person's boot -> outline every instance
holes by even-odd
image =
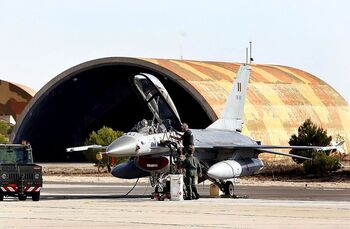
[[[198,199],[196,197],[198,196],[194,193],[192,193],[192,199]]]

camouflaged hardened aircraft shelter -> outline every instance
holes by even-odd
[[[17,120],[25,107],[36,93],[34,90],[30,88],[20,84],[8,82],[3,80],[0,80],[0,115],[3,116],[11,115],[15,120]]]
[[[238,63],[179,60],[120,58],[115,57],[94,60],[80,64],[62,73],[53,79],[41,89],[26,108],[14,132],[13,139],[16,143],[25,138],[31,142],[39,160],[46,161],[66,160],[75,156],[65,154],[65,147],[81,145],[90,132],[99,128],[104,125],[117,129],[127,131],[138,121],[144,118],[152,118],[146,106],[139,100],[129,78],[140,72],[149,73],[159,78],[168,90],[178,109],[182,120],[189,123],[192,128],[205,128],[220,115],[236,74],[239,67]],[[342,135],[348,143],[350,139],[350,107],[343,97],[329,85],[318,78],[301,70],[289,67],[274,65],[257,65],[253,64],[245,110],[245,126],[243,133],[266,144],[281,144],[286,145],[291,134],[296,133],[298,127],[305,119],[309,118],[328,130],[332,136]],[[346,146],[349,152],[349,142]]]

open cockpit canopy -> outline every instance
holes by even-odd
[[[138,91],[140,95],[143,99],[159,124],[165,125],[167,129],[172,128],[179,129],[181,122],[178,112],[168,92],[165,88],[163,84],[154,76],[150,74],[144,73],[140,73],[134,76],[134,84]]]

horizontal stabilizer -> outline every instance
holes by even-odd
[[[340,153],[343,153],[344,155],[345,151],[343,145],[345,142],[346,141],[342,141],[338,143],[339,144],[328,146],[329,147],[324,147],[323,151],[324,150],[326,151],[329,150],[335,150]]]

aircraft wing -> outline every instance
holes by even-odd
[[[270,150],[266,149],[258,149],[257,150],[262,152],[260,153],[268,153],[278,155],[287,156],[289,157],[302,159],[307,160],[311,160],[313,159],[309,158],[293,154],[288,153],[284,153]]]
[[[106,146],[96,145],[90,145],[86,146],[82,146],[76,147],[67,148],[66,151],[69,152],[84,151],[88,150],[89,149],[106,149]]]
[[[215,146],[212,148],[219,149],[256,149],[261,151],[262,149],[266,150],[267,149],[291,149],[310,150],[324,151],[331,150],[340,150],[342,145],[343,145],[344,141],[343,141],[338,144],[334,146],[290,146],[270,145],[257,145],[253,144],[247,145],[235,145],[219,146]]]
[[[238,145],[226,146],[222,146],[212,147],[215,149],[251,149],[256,150],[262,153],[267,153],[286,156],[296,158],[307,160],[311,160],[311,158],[304,157],[292,154],[275,151],[271,150],[272,149],[291,149],[310,150],[323,151],[332,150],[336,150],[341,152],[341,148],[344,142],[345,141],[343,141],[338,144],[333,146],[287,146],[267,145]]]

